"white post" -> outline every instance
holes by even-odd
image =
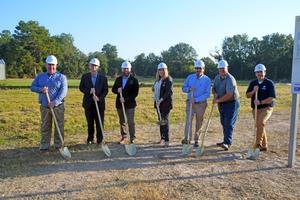
[[[300,84],[300,75],[299,77],[300,71],[300,16],[296,16],[295,19],[295,27],[294,44],[293,55],[292,76],[292,86],[291,90],[292,94],[292,107],[290,130],[289,146],[288,157],[288,167],[293,167],[295,163],[296,146],[297,134],[298,113],[299,109],[299,102]]]
[[[296,146],[297,136],[297,124],[298,120],[299,102],[299,95],[297,94],[293,94],[292,97],[292,111],[291,115],[290,134],[289,142],[288,159],[288,167],[294,167],[295,161]]]

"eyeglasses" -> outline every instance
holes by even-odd
[[[195,67],[196,70],[204,69],[200,67]]]

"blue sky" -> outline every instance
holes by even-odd
[[[104,44],[109,43],[117,46],[119,56],[125,59],[133,60],[135,56],[141,53],[148,53],[152,52],[158,55],[164,50],[180,42],[188,43],[196,49],[199,58],[206,56],[216,48],[220,48],[223,39],[227,36],[246,33],[250,37],[260,37],[276,32],[294,35],[295,16],[300,14],[300,0],[212,0],[208,1],[200,0],[81,0],[2,0],[0,6],[0,31],[7,29],[13,32],[19,21],[35,20],[48,29],[51,35],[55,35],[63,33],[70,33],[74,38],[75,45],[86,54],[95,51],[100,51]]]

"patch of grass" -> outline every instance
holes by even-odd
[[[13,89],[9,90],[0,90],[0,147],[11,146],[21,146],[26,147],[39,144],[40,134],[40,114],[38,102],[38,95],[27,89]],[[71,143],[72,138],[76,138],[80,137],[85,138],[87,134],[87,127],[83,109],[82,106],[82,93],[77,89],[69,89],[66,99],[65,110],[65,127],[66,143]],[[157,120],[156,112],[153,106],[152,94],[151,87],[140,87],[140,93],[137,99],[137,106],[135,114],[136,124],[144,124],[155,123]],[[170,115],[171,123],[185,122],[185,104],[186,94],[181,92],[181,87],[174,86],[173,109]],[[116,96],[110,91],[106,99],[105,122],[105,131],[115,130],[119,130],[119,122],[115,106],[115,100]],[[286,109],[291,107],[291,101],[290,86],[285,84],[277,84],[276,87],[277,91],[277,95],[275,111],[281,109]],[[245,97],[245,92],[247,88],[247,84],[241,84],[239,88],[241,99],[241,113],[251,113],[250,100]],[[207,109],[206,118],[211,108],[212,97],[208,102],[209,105]],[[218,117],[218,112],[215,108],[213,115]],[[108,140],[119,136],[112,136],[108,136]]]

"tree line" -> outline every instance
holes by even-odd
[[[86,55],[74,45],[74,39],[71,34],[64,33],[51,36],[48,30],[36,21],[20,21],[12,34],[9,30],[3,30],[0,34],[0,57],[6,61],[7,77],[17,78],[34,77],[40,72],[44,71],[44,61],[48,54],[54,54],[58,59],[58,70],[65,74],[70,78],[78,78],[84,73],[88,71],[87,64],[91,58],[96,57],[100,60],[103,73],[113,77],[120,72],[120,64],[125,60],[118,56],[117,46],[107,43],[99,51],[91,52]],[[212,78],[217,74],[217,61],[222,58],[227,60],[229,64],[229,70],[238,80],[246,80],[253,79],[253,69],[256,64],[261,63],[266,64],[268,77],[276,81],[290,81],[291,77],[293,44],[293,38],[291,34],[288,35],[276,33],[261,37],[263,39],[253,38],[249,38],[247,34],[238,34],[231,37],[225,37],[221,49],[216,49],[207,57],[200,58],[206,63],[206,69],[205,73]],[[193,72],[193,63],[198,57],[196,50],[191,45],[184,43],[179,43],[162,52],[160,55],[142,53],[136,56],[131,62],[133,67],[133,71],[136,75],[146,77],[153,77],[156,71],[157,64],[164,61],[168,66],[171,76],[181,78],[186,77],[189,73]]]

